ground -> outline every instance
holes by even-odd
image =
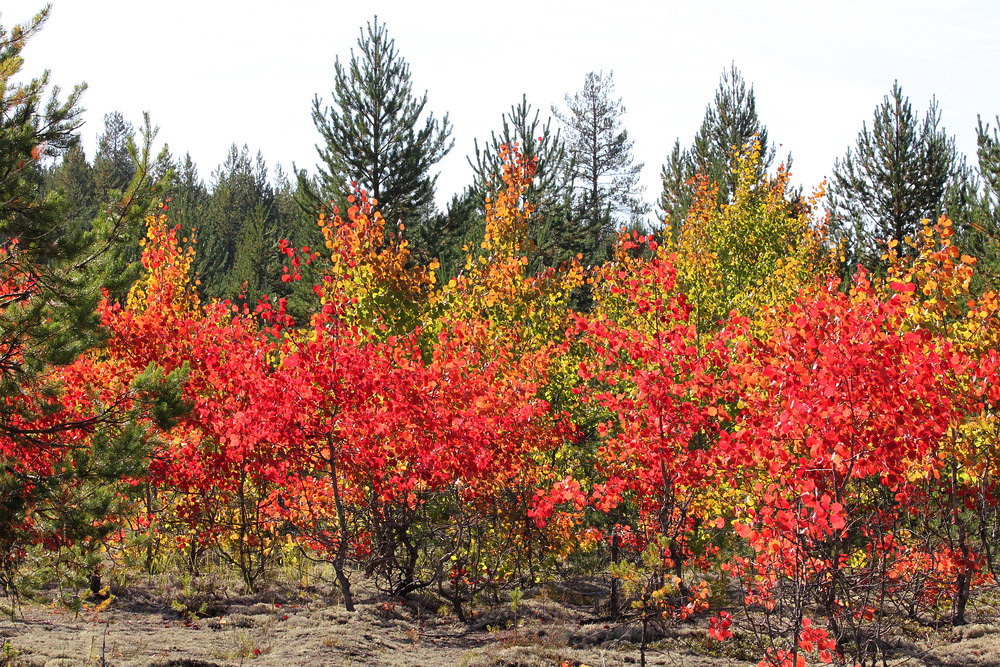
[[[639,628],[594,621],[594,609],[587,599],[587,584],[529,591],[514,609],[509,603],[481,613],[467,624],[460,623],[444,604],[428,595],[398,601],[371,591],[362,594],[356,612],[346,612],[329,590],[272,587],[251,597],[199,590],[188,582],[182,587],[147,581],[117,588],[111,603],[88,602],[79,613],[39,601],[22,601],[15,619],[0,620],[1,664],[53,667],[88,665],[183,667],[297,665],[375,665],[394,667],[425,665],[511,666],[588,665],[592,666],[639,665]],[[892,665],[1000,665],[1000,624],[979,623],[952,630],[928,631],[923,637],[898,642]],[[653,639],[646,655],[647,664],[698,667],[757,664],[740,660],[732,645],[724,646],[707,639],[705,618],[671,627]]]

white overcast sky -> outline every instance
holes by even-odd
[[[524,95],[544,113],[582,86],[587,71],[612,70],[627,112],[623,122],[633,139],[650,203],[659,195],[659,170],[677,137],[688,146],[717,87],[721,72],[733,61],[755,87],[759,114],[783,154],[793,152],[794,180],[810,190],[830,173],[834,160],[844,153],[896,78],[921,115],[933,94],[939,100],[944,125],[974,162],[976,115],[992,121],[1000,109],[1000,3],[993,0],[784,1],[726,0],[508,0],[500,2],[409,0],[170,0],[54,0],[51,20],[24,52],[27,74],[49,69],[55,82],[66,88],[85,80],[86,124],[82,132],[90,158],[106,112],[118,110],[137,125],[146,109],[175,156],[190,152],[207,182],[233,142],[262,152],[269,165],[315,167],[318,136],[309,114],[314,93],[329,101],[336,56],[346,61],[363,25],[377,14],[410,66],[416,92],[428,91],[430,111],[450,114],[456,147],[439,165],[438,202],[443,203],[471,179],[466,156],[500,124],[501,114]],[[7,28],[33,15],[44,3],[33,0],[5,0],[0,21]]]

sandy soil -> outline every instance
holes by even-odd
[[[96,611],[92,605],[77,615],[54,605],[23,603],[17,620],[0,620],[0,664],[53,667],[85,665],[201,667],[241,665],[379,665],[394,667],[425,665],[512,666],[587,665],[592,666],[639,665],[638,629],[593,622],[593,610],[545,594],[524,599],[518,608],[517,629],[509,605],[482,614],[469,624],[461,624],[436,601],[418,598],[405,603],[374,595],[363,597],[354,613],[345,612],[331,597],[317,594],[265,594],[254,597],[211,597],[196,603],[206,616],[192,620],[177,604],[164,603],[163,590],[139,586],[121,591],[105,610]],[[926,640],[900,644],[894,665],[1000,665],[1000,625],[985,623],[927,635]],[[705,640],[704,622],[674,628],[655,642],[647,654],[648,665],[706,667],[751,664],[720,653],[719,646]],[[704,654],[715,650],[717,658]]]

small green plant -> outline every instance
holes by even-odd
[[[509,592],[510,600],[510,608],[513,615],[513,629],[515,633],[518,628],[519,622],[518,614],[520,609],[524,594],[523,590],[519,588],[515,588]]]
[[[192,573],[182,571],[179,575],[179,582],[182,589],[181,593],[184,598],[192,598],[195,594],[194,579]]]
[[[4,641],[2,646],[0,646],[0,664],[7,665],[14,665],[16,660],[22,653],[9,643],[9,641]]]
[[[181,617],[187,621],[194,621],[207,615],[208,603],[203,601],[196,607],[190,607],[186,604],[177,600],[173,600],[170,604],[172,610],[176,612]]]
[[[233,658],[238,659],[241,665],[246,660],[259,656],[263,653],[269,651],[269,646],[262,647],[258,645],[258,634],[250,630],[237,630],[232,634],[232,639],[234,646]]]

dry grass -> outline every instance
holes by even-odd
[[[0,620],[0,664],[45,667],[95,666],[196,667],[251,665],[378,665],[388,667],[414,667],[418,665],[466,665],[470,667],[538,667],[564,664],[598,666],[638,664],[639,627],[593,621],[599,613],[602,587],[598,583],[574,582],[528,590],[518,602],[479,608],[469,624],[459,624],[444,601],[430,594],[417,594],[406,600],[389,599],[359,585],[357,612],[345,612],[332,588],[322,586],[300,587],[278,581],[259,594],[248,595],[233,581],[211,576],[197,580],[176,577],[146,580],[116,592],[116,597],[104,610],[92,606],[77,615],[43,601],[26,602],[17,621]],[[893,639],[893,665],[1000,665],[1000,627],[982,613],[975,624],[952,630],[916,629]],[[693,623],[655,628],[649,634],[648,665],[702,667],[753,664],[759,659],[737,641],[721,645],[706,638],[706,618]]]

